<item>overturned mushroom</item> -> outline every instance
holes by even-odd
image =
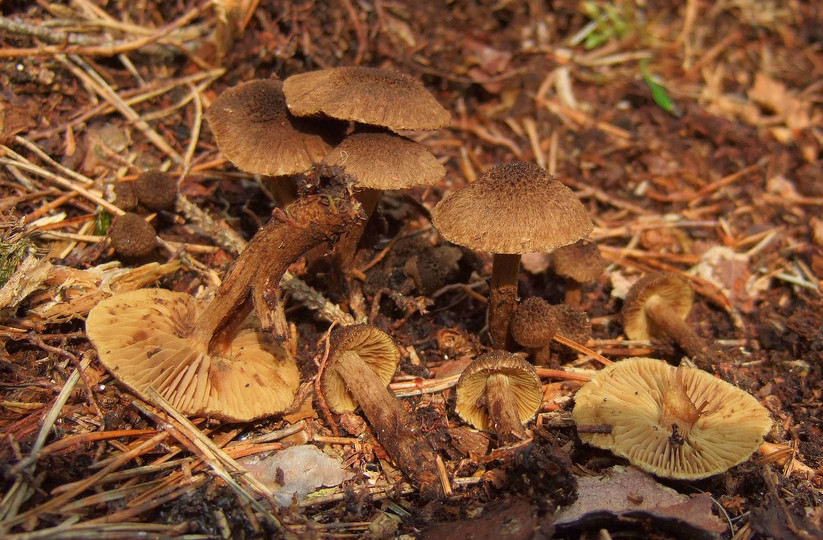
[[[508,346],[509,321],[516,304],[520,257],[524,253],[548,251],[575,242],[589,233],[593,225],[583,206],[571,190],[537,165],[523,162],[514,162],[492,168],[473,182],[451,194],[437,204],[432,213],[432,224],[446,240],[476,250],[494,253],[488,309],[489,329],[493,345],[502,349]]]
[[[627,294],[622,311],[624,330],[630,340],[646,340],[666,335],[674,339],[690,357],[694,358],[704,368],[712,363],[709,344],[699,336],[685,321],[692,307],[694,293],[689,281],[677,274],[661,272],[645,275],[634,284]]]
[[[333,335],[328,364],[323,374],[322,385],[324,397],[330,409],[336,413],[355,410],[359,405],[370,424],[375,437],[404,474],[421,487],[421,492],[434,497],[439,489],[435,453],[420,431],[418,423],[401,405],[387,387],[395,371],[400,358],[399,350],[389,335],[374,327],[366,325],[355,325],[337,329]]]
[[[465,421],[480,429],[497,433],[501,446],[518,442],[529,438],[523,425],[533,418],[542,401],[542,393],[541,384],[534,367],[517,355],[502,351],[494,351],[476,358],[463,372],[457,384],[457,401],[455,410]]]
[[[193,332],[199,310],[196,300],[187,294],[158,289],[141,289],[106,298],[90,311],[86,325],[88,336],[97,349],[101,362],[116,378],[144,399],[150,386],[186,415],[205,415],[229,421],[248,421],[282,412],[291,404],[299,382],[299,372],[295,361],[284,348],[268,340],[250,319],[243,321],[228,341],[219,349],[210,349],[209,342]]]
[[[600,371],[576,393],[573,417],[578,426],[607,426],[611,429],[595,433],[579,428],[580,439],[596,447],[608,449],[646,471],[668,478],[697,479],[720,473],[745,460],[757,449],[772,424],[768,411],[747,393],[701,370],[687,367],[673,367],[660,360],[648,358],[630,358],[612,364]]]

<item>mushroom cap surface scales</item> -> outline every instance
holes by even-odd
[[[346,387],[344,380],[337,372],[335,368],[335,362],[341,355],[351,352],[358,354],[368,367],[373,370],[385,387],[390,383],[400,361],[400,351],[390,336],[384,332],[372,326],[363,324],[343,327],[338,329],[332,334],[330,352],[327,365],[321,383],[325,400],[330,410],[335,413],[356,410],[358,404]]]
[[[593,241],[580,240],[572,244],[558,248],[551,255],[552,268],[557,275],[571,279],[578,282],[583,283],[597,279],[605,270],[605,265],[598,247]]]
[[[446,240],[474,250],[502,254],[519,254],[548,251],[577,241],[591,232],[593,225],[583,205],[571,190],[539,166],[524,162],[512,162],[491,168],[473,182],[454,192],[438,203],[432,213],[432,224]]]
[[[205,115],[216,138],[218,146],[225,157],[241,170],[255,174],[279,176],[301,173],[309,169],[315,162],[319,162],[339,139],[339,126],[333,123],[294,117],[288,111],[282,89],[282,81],[266,79],[242,83],[222,93],[213,103]]]
[[[534,348],[542,347],[550,343],[558,328],[558,321],[555,308],[542,298],[538,297],[528,297],[522,301],[512,316],[510,324],[510,331],[514,340],[523,347]]]
[[[154,387],[156,391],[183,413],[190,416],[207,415],[229,421],[248,421],[282,412],[290,406],[299,383],[299,372],[295,361],[283,347],[267,341],[249,319],[239,328],[228,350],[218,354],[208,352],[208,344],[194,341],[188,334],[196,319],[198,311],[197,303],[191,295],[160,289],[141,289],[113,296],[101,302],[90,311],[86,325],[87,334],[97,349],[101,362],[117,379],[144,398],[149,387]]]
[[[410,139],[387,132],[359,131],[348,136],[323,159],[324,164],[339,165],[356,180],[356,186],[381,190],[395,190],[406,189],[420,185],[433,185],[445,176],[445,169],[426,147]]]
[[[386,127],[392,130],[432,130],[444,127],[450,122],[449,113],[440,105],[420,81],[406,74],[380,69],[358,66],[347,66],[308,72],[288,77],[283,84],[289,110],[296,116],[314,116],[322,114],[333,118]]]
[[[493,376],[503,376],[507,378],[509,387],[514,395],[517,406],[517,415],[522,423],[528,422],[536,413],[542,402],[542,387],[534,366],[519,356],[508,352],[496,350],[480,356],[465,368],[457,384],[457,400],[455,409],[462,419],[481,430],[491,430],[492,423],[485,407],[478,404],[483,403],[488,379]]]
[[[660,337],[663,333],[645,312],[646,306],[651,302],[661,302],[668,306],[682,319],[686,319],[692,307],[694,295],[693,290],[687,279],[678,274],[666,272],[655,272],[641,277],[628,292],[622,308],[624,331],[630,340],[646,340],[656,337]]]
[[[583,441],[600,448],[608,449],[639,467],[658,476],[681,479],[698,479],[720,473],[745,460],[757,449],[771,426],[769,412],[751,395],[699,369],[671,366],[661,360],[649,358],[629,358],[610,365],[599,372],[576,393],[573,416],[577,425],[609,425],[612,433],[578,433]]]

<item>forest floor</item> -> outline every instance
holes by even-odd
[[[595,537],[602,528],[622,537],[822,538],[823,529],[823,6],[814,1],[692,0],[683,3],[622,1],[418,2],[399,0],[300,2],[209,0],[55,3],[4,1],[0,7],[0,337],[0,535],[12,538],[319,536],[384,538],[399,535],[463,538]],[[154,285],[203,297],[214,291],[240,248],[270,217],[274,204],[264,184],[223,159],[203,114],[220,93],[244,81],[349,65],[391,68],[420,79],[451,115],[451,125],[438,131],[406,134],[427,146],[448,171],[437,186],[387,194],[365,234],[356,262],[364,272],[360,310],[395,339],[404,357],[392,386],[436,446],[451,493],[435,501],[425,500],[395,471],[369,431],[351,415],[324,415],[311,398],[293,415],[231,425],[207,419],[174,420],[126,390],[105,370],[84,330],[90,308],[113,291]],[[679,363],[683,353],[672,341],[626,341],[619,315],[626,288],[642,273],[661,270],[685,275],[697,293],[688,323],[723,350],[725,361],[712,367],[715,375],[754,395],[769,411],[775,424],[765,438],[780,450],[752,458],[722,474],[698,481],[651,480],[648,499],[673,490],[709,504],[674,513],[652,504],[619,519],[608,513],[557,522],[558,509],[574,499],[575,484],[628,462],[581,443],[570,417],[577,382],[544,378],[544,403],[534,427],[531,451],[488,454],[495,438],[468,430],[454,412],[454,390],[444,378],[448,360],[472,358],[489,348],[484,330],[490,257],[465,251],[447,284],[431,295],[374,297],[419,246],[442,243],[426,217],[438,201],[492,167],[515,159],[539,164],[576,192],[595,222],[592,234],[609,266],[600,278],[584,287],[583,304],[594,330],[587,347],[612,360],[645,355]],[[150,261],[119,263],[104,232],[117,209],[110,204],[115,180],[130,180],[149,167],[174,173],[188,207],[156,213],[158,246]],[[236,459],[308,444],[341,458],[347,479],[288,506],[271,505],[267,493],[238,472]],[[288,296],[286,313],[305,388],[312,388],[330,321]],[[561,302],[563,290],[541,254],[524,257],[519,294]],[[358,309],[358,303],[340,297],[300,259],[290,271],[333,301]],[[554,353],[564,367],[589,372],[603,367],[589,356],[565,351]]]

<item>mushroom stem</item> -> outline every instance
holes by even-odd
[[[516,399],[509,386],[509,377],[504,374],[493,374],[487,379],[485,394],[487,402],[486,407],[494,430],[498,435],[501,445],[507,445],[524,440],[528,437],[526,431],[517,414],[517,406]]]
[[[436,453],[422,435],[416,422],[370,368],[366,364],[356,351],[346,351],[341,354],[336,363],[335,368],[351,394],[356,400],[370,424],[375,437],[402,472],[420,486],[421,492],[432,497],[437,495],[439,477],[436,466]]]
[[[565,281],[564,304],[577,307],[582,303],[582,283],[568,277]]]
[[[644,307],[644,311],[651,320],[656,325],[664,332],[675,340],[689,356],[698,359],[711,359],[711,353],[708,343],[697,334],[667,303],[658,296],[654,296],[647,301]]]
[[[278,325],[279,303],[279,281],[290,264],[302,254],[322,242],[331,240],[351,226],[359,216],[358,205],[349,199],[334,198],[330,195],[319,194],[306,196],[296,201],[284,210],[276,209],[272,218],[251,240],[234,264],[218,289],[216,295],[195,322],[191,335],[210,344],[210,350],[224,346],[227,339],[247,315],[253,305],[264,330],[275,330],[276,337],[284,338],[282,325]]]
[[[516,307],[520,260],[521,256],[517,254],[494,254],[493,258],[492,275],[490,281],[490,292],[488,308],[488,322],[492,345],[496,348],[510,350],[509,329],[509,323],[512,314]]]
[[[341,238],[335,247],[334,257],[338,270],[342,273],[344,281],[350,279],[354,264],[354,260],[358,245],[367,225],[368,221],[372,214],[378,202],[382,190],[367,188],[361,188],[354,192],[354,197],[361,205],[365,214],[365,219],[351,227]]]

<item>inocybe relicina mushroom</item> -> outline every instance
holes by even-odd
[[[436,467],[436,454],[431,446],[422,435],[419,424],[401,405],[387,387],[393,376],[400,359],[400,352],[390,336],[375,327],[364,325],[355,325],[337,329],[332,335],[329,359],[321,381],[324,397],[331,411],[338,413],[355,410],[359,406],[370,423],[375,437],[404,474],[417,485],[425,496],[436,497],[439,491],[439,478]]]
[[[631,340],[645,340],[667,336],[673,338],[683,349],[692,358],[703,368],[709,367],[713,362],[709,343],[696,334],[695,330],[685,322],[693,303],[694,292],[687,279],[675,273],[660,272],[645,275],[634,284],[627,294],[622,311],[624,331]]]
[[[605,269],[605,264],[596,243],[585,240],[580,240],[572,244],[558,248],[551,254],[551,265],[554,272],[559,276],[565,278],[565,303],[574,306],[579,306],[582,299],[582,284],[597,279]]]
[[[771,425],[770,413],[752,396],[702,370],[680,366],[675,368],[660,360],[649,358],[629,358],[609,365],[599,372],[576,393],[573,417],[578,426],[610,426],[609,433],[595,433],[580,429],[579,434],[582,440],[594,446],[607,449],[630,460],[634,465],[659,476],[682,479],[697,479],[720,473],[748,458],[759,446]]]
[[[509,348],[508,332],[511,314],[516,305],[520,258],[523,253],[546,252],[577,241],[589,233],[593,225],[583,205],[571,190],[537,165],[524,162],[513,162],[492,168],[471,183],[451,194],[437,204],[432,213],[432,224],[446,240],[474,250],[492,252],[493,261],[488,308],[489,330],[492,343],[497,349]]]

